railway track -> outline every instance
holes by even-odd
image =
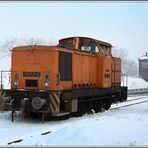
[[[148,94],[148,88],[141,88],[137,89],[128,89],[128,96],[142,94]]]
[[[126,101],[122,102],[118,102],[114,104],[111,105],[111,109],[110,110],[118,109],[121,108],[130,106],[143,103],[146,102],[148,102],[148,88],[143,88],[139,89],[132,89],[128,90],[128,99]]]

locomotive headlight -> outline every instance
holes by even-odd
[[[48,76],[46,75],[44,83],[45,87],[49,87],[50,85],[50,81],[48,80]]]
[[[17,73],[14,78],[14,85],[17,86],[19,85],[19,79]]]
[[[49,80],[45,80],[44,85],[47,87],[51,86],[50,85],[50,81]]]
[[[17,86],[19,85],[19,80],[17,79],[15,80],[14,81],[14,85]]]

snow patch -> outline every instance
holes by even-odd
[[[83,117],[71,118],[66,120],[60,121],[52,121],[46,120],[44,124],[42,124],[41,120],[29,119],[22,119],[20,112],[16,112],[13,124],[11,121],[11,112],[9,111],[4,112],[0,112],[0,146],[92,146],[148,146],[148,135],[147,137],[148,130],[148,103],[143,103],[125,108],[121,108],[117,110],[111,110],[100,113],[89,115],[84,115]],[[148,83],[142,79],[138,78],[128,77],[128,88],[130,89],[139,88],[143,88],[148,87]]]
[[[137,77],[128,77],[127,82],[128,89],[132,89],[143,88],[148,88],[148,82],[141,78]]]

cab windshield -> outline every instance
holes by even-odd
[[[82,42],[80,48],[82,51],[93,52],[97,53],[98,51],[99,53],[99,48],[97,46],[95,42]]]

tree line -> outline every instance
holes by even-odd
[[[130,76],[137,76],[138,74],[138,66],[136,62],[134,60],[130,59],[129,59],[128,55],[128,51],[126,49],[120,48],[121,49],[117,48],[115,48],[111,51],[113,51],[113,56],[120,57],[122,62],[122,73],[125,74],[129,75]]]

